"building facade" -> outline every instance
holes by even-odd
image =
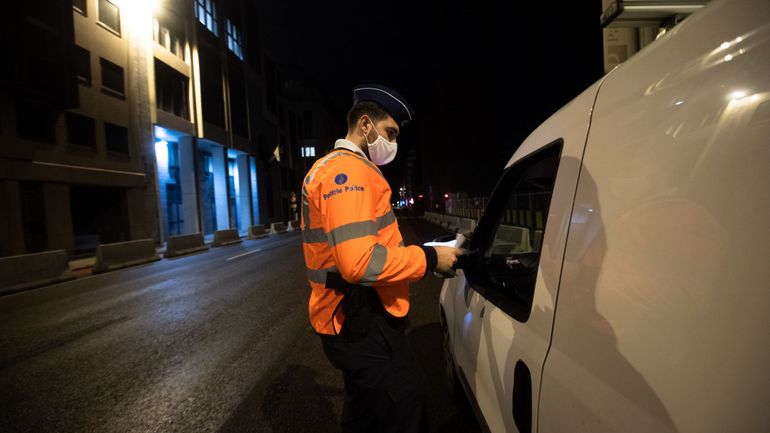
[[[690,0],[686,1],[670,0],[602,0],[602,13],[600,17],[600,22],[603,29],[604,72],[607,73],[653,42],[691,14],[706,5],[710,0]]]
[[[152,237],[160,244],[175,235],[235,228],[245,234],[249,225],[290,220],[289,196],[301,183],[301,144],[305,137],[304,118],[327,118],[330,107],[319,102],[311,91],[306,102],[301,95],[283,96],[282,72],[261,49],[254,2],[242,0],[160,0],[156,1],[78,0],[67,2],[48,0],[29,6],[15,1],[10,7],[11,24],[0,33],[5,47],[12,47],[13,65],[0,75],[0,257],[63,248],[73,256],[90,255],[98,244]]]

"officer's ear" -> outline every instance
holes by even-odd
[[[359,129],[365,134],[368,134],[368,128],[370,128],[372,123],[371,120],[368,115],[363,115],[359,118],[358,125]]]

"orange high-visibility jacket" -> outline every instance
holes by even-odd
[[[303,183],[301,227],[303,236],[303,250],[311,292],[309,304],[309,319],[317,333],[334,335],[340,332],[344,319],[343,309],[339,306],[344,294],[325,286],[327,272],[337,272],[349,283],[373,287],[387,312],[396,317],[404,317],[409,309],[409,283],[420,279],[425,275],[427,264],[426,254],[420,246],[405,246],[390,204],[391,190],[380,170],[350,141],[338,140],[334,150],[316,162],[308,172]]]

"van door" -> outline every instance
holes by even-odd
[[[483,419],[491,432],[533,432],[537,430],[537,406],[542,368],[549,348],[562,261],[578,175],[589,124],[591,109],[598,87],[597,83],[546,122],[527,139],[513,158],[497,186],[471,241],[470,249],[478,251],[469,259],[464,273],[467,283],[457,285],[454,295],[454,350],[456,363]]]
[[[539,372],[550,341],[550,325],[553,315],[553,299],[548,299],[548,293],[556,290],[540,290],[538,306],[533,310],[541,251],[533,241],[544,232],[563,145],[559,140],[512,166],[505,175],[498,189],[496,199],[502,206],[492,213],[495,223],[486,233],[480,233],[485,239],[477,245],[483,270],[471,279],[474,289],[483,295],[478,305],[477,325],[480,329],[481,340],[479,346],[474,390],[477,402],[491,431],[532,432],[533,406],[533,389],[539,386],[533,382],[533,371]]]
[[[555,325],[541,388],[539,433],[604,433],[680,433],[769,432],[770,424],[770,266],[770,11],[768,0],[713,1],[612,72],[604,82],[593,113],[564,260]]]

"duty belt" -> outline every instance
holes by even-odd
[[[353,284],[345,280],[339,273],[328,272],[326,282],[326,287],[344,293],[341,303],[345,317],[343,328],[354,334],[365,335],[369,329],[369,325],[374,315],[382,315],[392,328],[404,331],[408,325],[408,319],[394,317],[385,310],[375,290],[371,287]]]

